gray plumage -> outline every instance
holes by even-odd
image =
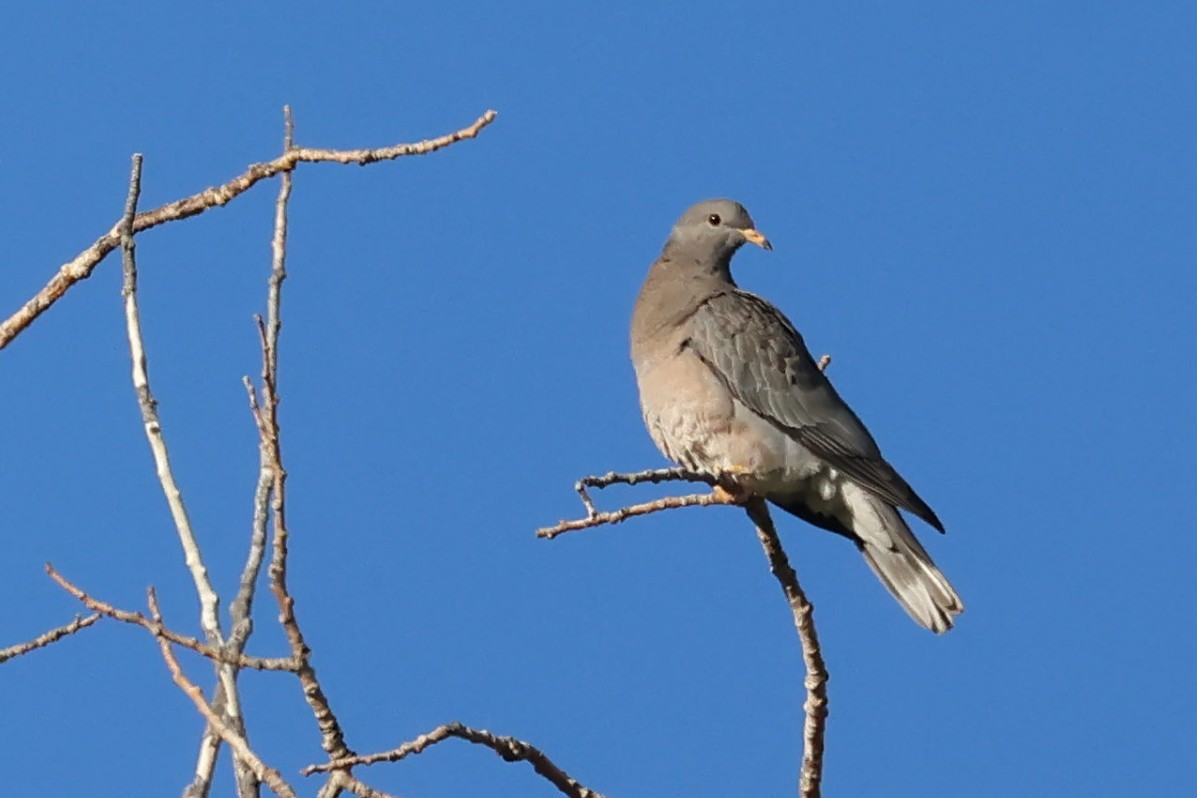
[[[680,218],[645,281],[632,315],[631,348],[645,422],[655,443],[668,458],[689,469],[721,477],[809,522],[852,539],[882,582],[918,624],[943,633],[963,609],[963,603],[906,524],[897,508],[907,510],[942,532],[943,526],[932,510],[882,456],[875,440],[820,370],[795,327],[770,302],[736,287],[729,271],[732,254],[747,241],[772,249],[741,204],[726,200],[711,200],[692,207]]]

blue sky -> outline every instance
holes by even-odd
[[[776,250],[742,252],[734,273],[789,314],[894,463],[946,521],[948,536],[917,529],[968,605],[957,629],[939,639],[911,624],[846,542],[785,517],[780,532],[813,602],[831,676],[826,793],[853,796],[1179,795],[1190,782],[1194,721],[1194,367],[1197,9],[1187,3],[759,3],[748,9],[715,2],[341,5],[296,2],[245,9],[13,5],[0,12],[0,69],[7,123],[0,127],[0,200],[9,248],[0,288],[6,316],[120,216],[131,152],[145,153],[144,209],[193,193],[279,152],[282,104],[293,105],[300,145],[363,148],[443,134],[495,107],[501,118],[477,140],[429,157],[361,168],[318,165],[299,169],[292,204],[281,391],[293,534],[291,581],[325,688],[357,751],[383,750],[452,719],[533,741],[584,784],[613,796],[793,794],[801,742],[802,667],[788,612],[745,518],[735,509],[684,510],[542,542],[532,530],[580,511],[570,485],[582,474],[664,465],[640,423],[626,338],[631,303],[675,216],[697,199],[726,195],[745,202]],[[3,532],[0,647],[69,620],[78,606],[42,575],[47,560],[101,598],[136,609],[153,583],[171,624],[195,633],[197,608],[150,461],[128,375],[116,259],[111,258],[0,355]],[[253,313],[263,308],[274,187],[266,185],[203,217],[139,236],[143,314],[152,374],[176,467],[217,586],[230,596],[245,552],[257,451],[240,377],[259,372]],[[9,793],[176,795],[189,777],[202,724],[143,631],[107,624],[0,668]],[[360,772],[374,786],[408,796],[557,794],[526,767],[452,741],[410,761]],[[323,757],[309,712],[288,676],[244,675],[251,739],[265,758],[313,795],[295,771]],[[264,600],[251,652],[285,653]],[[660,493],[638,488],[600,496],[604,508]],[[209,685],[204,663],[186,659],[191,676]],[[232,794],[226,767],[213,794]]]

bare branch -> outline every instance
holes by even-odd
[[[720,490],[705,494],[696,494],[678,497],[664,497],[653,501],[627,506],[611,512],[597,512],[583,519],[571,520],[563,520],[554,526],[541,528],[536,531],[536,536],[551,539],[565,532],[590,528],[607,524],[616,524],[630,518],[670,509],[676,509],[684,507],[740,504],[741,500],[735,496]]]
[[[487,112],[471,125],[448,135],[411,144],[399,144],[378,149],[352,150],[343,151],[327,149],[296,148],[271,161],[252,165],[246,172],[220,186],[210,188],[191,196],[137,215],[129,232],[135,234],[162,224],[187,218],[217,206],[223,206],[262,180],[283,172],[293,171],[301,162],[322,162],[367,164],[406,156],[428,154],[463,140],[475,138],[480,131],[495,120],[498,113],[492,110]],[[89,247],[63,266],[40,291],[0,325],[0,350],[7,345],[78,282],[89,277],[98,264],[120,245],[123,219]]]
[[[804,683],[806,690],[804,733],[804,751],[798,791],[803,798],[819,798],[821,787],[826,717],[828,713],[828,704],[826,686],[828,675],[821,651],[813,619],[813,607],[799,584],[796,572],[790,564],[771,519],[765,501],[755,497],[747,503],[745,509],[755,528],[773,574],[781,585],[791,609],[801,646],[806,672]]]
[[[8,660],[28,653],[32,651],[49,645],[80,630],[91,626],[100,618],[100,614],[96,613],[86,617],[77,616],[72,622],[48,631],[31,640],[5,648],[0,650],[0,665]]]
[[[646,482],[654,484],[669,481],[685,481],[706,483],[713,487],[718,483],[713,477],[679,468],[655,469],[629,473],[609,472],[605,474],[584,477],[576,482],[574,487],[590,517],[599,515],[586,489],[592,487],[601,489],[616,484],[625,484],[630,486]]]
[[[122,293],[132,365],[132,378],[147,437],[155,463],[158,477],[165,495],[200,603],[200,625],[209,646],[218,650],[225,645],[218,613],[219,598],[211,583],[183,501],[182,493],[175,481],[155,399],[149,383],[148,368],[141,328],[137,296],[137,271],[134,234],[136,225],[136,208],[140,193],[142,157],[134,154],[129,190],[124,213],[118,227],[123,269]],[[224,714],[238,733],[242,733],[235,667],[219,661],[216,665],[225,701]]]
[[[262,349],[262,382],[260,403],[250,384],[249,389],[251,407],[259,430],[260,458],[259,488],[254,498],[268,498],[273,519],[273,544],[269,571],[271,588],[280,609],[279,619],[289,642],[304,696],[313,712],[322,736],[322,746],[332,760],[354,755],[344,742],[344,734],[311,664],[311,653],[297,619],[286,580],[289,532],[286,520],[286,473],[282,462],[278,408],[280,400],[278,390],[278,347],[281,328],[281,289],[286,276],[286,239],[287,205],[291,189],[290,173],[284,173],[276,205],[274,233],[272,240],[272,269],[268,284],[267,319],[257,319]],[[383,151],[355,151],[345,154],[292,148],[293,128],[288,109],[286,113],[285,152],[282,158],[296,157],[300,160],[327,160],[366,163],[418,152],[394,148]],[[473,138],[481,128],[493,121],[495,112],[488,112],[471,127],[442,139],[429,152],[463,138]],[[269,476],[269,486],[263,493],[262,486]],[[261,516],[256,505],[255,520]]]
[[[122,610],[91,596],[59,573],[51,564],[47,563],[44,570],[62,588],[92,611],[125,623],[140,626],[157,637],[163,637],[175,644],[189,649],[212,661],[265,671],[296,671],[296,666],[292,658],[264,658],[241,654],[235,656],[216,648],[207,645],[198,639],[180,634],[169,629],[140,613]]]
[[[217,730],[211,724],[206,724],[199,745],[194,776],[183,790],[182,798],[205,798],[209,795],[217,761],[223,740]],[[224,719],[227,704],[223,683],[218,680],[210,706],[212,711]]]
[[[335,790],[345,789],[359,798],[397,798],[397,796],[374,789],[351,775],[346,771],[336,771],[330,777],[328,786]]]
[[[231,633],[225,649],[238,653],[243,650],[253,630],[252,611],[258,576],[265,556],[270,499],[274,483],[274,474],[265,446],[259,443],[259,474],[254,493],[250,544],[237,593],[229,609]],[[275,208],[275,220],[272,238],[272,264],[268,304],[271,321],[270,335],[258,316],[258,325],[262,339],[264,364],[263,373],[264,379],[277,373],[277,338],[281,323],[278,312],[278,299],[285,270],[287,208],[292,182],[291,172],[282,172]],[[219,749],[220,738],[208,727],[201,740],[195,777],[184,798],[203,798],[207,796]],[[252,773],[240,766],[237,773],[238,791],[243,796],[257,795],[257,787]],[[294,127],[290,106],[284,106],[284,155],[293,149]],[[263,432],[263,418],[258,406],[257,396],[248,378],[244,378],[260,440]],[[212,704],[215,709],[219,702],[222,713],[237,709],[236,705],[226,705],[224,692],[219,685]]]
[[[564,794],[573,798],[603,798],[602,794],[584,787],[558,767],[538,748],[512,737],[499,736],[485,730],[473,729],[455,721],[439,727],[390,751],[368,755],[336,759],[328,763],[308,766],[301,771],[303,775],[347,769],[358,765],[368,765],[380,762],[395,762],[412,755],[422,753],[426,748],[453,737],[460,738],[472,743],[489,747],[507,762],[528,761],[537,773],[552,783]]]
[[[251,768],[258,779],[269,786],[280,798],[297,798],[293,788],[284,780],[279,772],[265,764],[251,748],[244,737],[224,722],[206,701],[202,690],[187,678],[172,650],[170,641],[164,636],[158,634],[157,638],[162,656],[175,683],[193,703],[208,723],[232,749],[237,759]],[[153,621],[160,627],[164,627],[152,587],[147,593]]]
[[[629,518],[670,509],[685,507],[736,504],[742,503],[733,493],[721,488],[719,480],[713,476],[680,468],[668,468],[626,473],[611,472],[583,477],[575,483],[574,488],[587,511],[587,516],[582,519],[561,521],[554,526],[541,528],[536,531],[537,536],[550,539],[565,532],[619,523]],[[588,492],[588,488],[605,488],[617,484],[634,485],[644,483],[658,484],[673,481],[695,482],[711,485],[715,490],[710,494],[697,494],[679,497],[668,497],[607,512],[598,512]]]
[[[135,154],[125,214],[119,226],[124,272],[122,291],[132,366],[132,378],[145,430],[157,471],[185,556],[185,560],[201,602],[201,625],[210,646],[219,646],[223,643],[217,611],[219,599],[211,584],[195,538],[179,487],[175,481],[157,409],[157,402],[150,387],[137,299],[137,271],[133,236],[136,206],[140,190],[141,156]]]

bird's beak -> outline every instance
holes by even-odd
[[[757,230],[753,228],[748,228],[741,231],[746,240],[759,246],[768,251],[772,251],[772,246],[768,239],[761,233]]]

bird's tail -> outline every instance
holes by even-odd
[[[897,510],[875,499],[871,503],[872,519],[856,519],[857,544],[873,571],[912,618],[922,626],[936,633],[943,633],[952,628],[954,618],[964,610],[963,602],[911,531]]]

